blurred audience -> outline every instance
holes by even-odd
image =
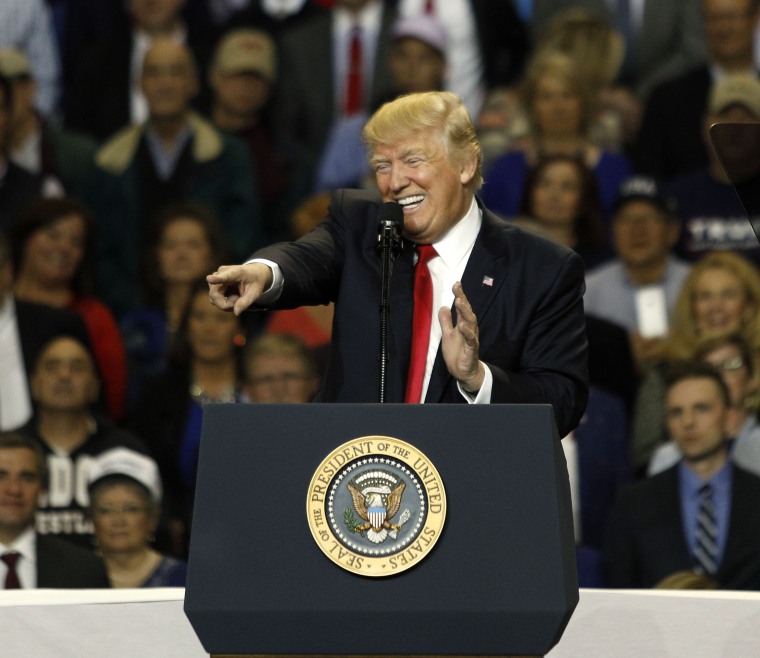
[[[265,334],[248,343],[243,354],[243,364],[245,375],[245,390],[247,401],[254,403],[306,403],[312,401],[319,385],[319,377],[313,356],[301,339],[295,336],[286,334]]]
[[[199,204],[185,203],[167,206],[156,218],[156,239],[143,251],[141,304],[135,309],[121,316],[118,322],[127,351],[129,371],[129,402],[134,404],[142,387],[147,380],[163,371],[183,314],[196,281],[225,261],[227,250],[226,243],[215,219],[208,209]]]
[[[446,66],[446,33],[444,27],[433,17],[424,14],[416,17],[397,19],[392,28],[389,61],[391,73],[391,83],[389,88],[371,104],[371,111],[402,94],[443,89]],[[361,113],[342,122],[333,130],[320,160],[316,174],[315,187],[317,191],[329,191],[345,187],[376,187],[366,155],[366,148],[362,140],[362,132],[367,116]]]
[[[260,190],[265,237],[268,242],[286,239],[288,235],[288,219],[295,208],[311,191],[313,183],[314,162],[304,147],[274,128],[272,97],[278,81],[278,65],[274,42],[264,31],[248,29],[229,32],[218,44],[208,75],[213,94],[211,117],[216,127],[241,139],[247,146],[254,168],[254,186],[258,186]]]
[[[589,170],[581,159],[568,155],[557,155],[541,158],[527,176],[523,198],[516,223],[522,227],[544,235],[553,241],[573,249],[582,256],[587,268],[592,267],[610,256],[607,243],[596,179],[593,172]]]
[[[707,115],[702,123],[702,137],[709,153],[708,165],[673,179],[667,188],[667,193],[674,198],[682,227],[681,238],[676,248],[677,253],[684,258],[692,261],[707,253],[717,250],[732,250],[752,259],[756,264],[760,264],[760,244],[739,198],[711,142],[709,132],[710,126],[717,123],[756,124],[760,119],[760,81],[755,74],[731,74],[723,77],[714,85],[710,92]],[[739,151],[747,145],[745,139],[743,143],[725,144],[730,150]],[[752,155],[760,159],[760,155],[756,153]]]
[[[720,375],[712,365],[699,362],[686,362],[670,368],[665,389],[665,400],[668,434],[684,456],[678,464],[659,474],[621,489],[606,528],[603,554],[607,586],[627,588],[653,587],[673,573],[689,570],[712,577],[725,589],[760,589],[760,510],[756,503],[760,494],[760,478],[731,463],[728,456],[726,427],[729,407],[729,393]]]
[[[518,81],[529,53],[530,41],[527,27],[518,15],[514,3],[496,0],[398,0],[398,12],[401,17],[414,20],[424,13],[433,17],[442,24],[448,37],[445,55],[448,65],[443,89],[456,93],[462,100],[473,118],[479,115],[487,94],[495,90],[510,87]]]
[[[103,384],[107,413],[113,421],[120,421],[124,416],[127,381],[126,356],[122,337],[112,313],[93,293],[94,238],[91,214],[83,204],[72,199],[42,199],[31,204],[22,215],[11,236],[12,255],[15,268],[14,294],[16,299],[55,307],[72,309],[81,316],[87,328],[90,343]]]
[[[51,534],[69,539],[91,548],[92,526],[86,515],[88,501],[86,491],[88,470],[93,456],[116,446],[126,446],[141,452],[148,452],[141,441],[108,420],[97,411],[100,383],[92,354],[82,342],[70,337],[53,338],[45,345],[37,360],[30,382],[35,414],[20,430],[38,441],[46,454],[49,477],[46,496],[40,503],[37,519],[37,529],[40,534]]]
[[[71,195],[81,195],[86,174],[92,164],[97,146],[96,142],[87,136],[59,129],[54,122],[44,118],[35,107],[37,84],[33,76],[28,58],[20,51],[3,48],[0,52],[0,73],[8,78],[12,87],[13,105],[9,144],[9,155],[11,160],[31,173],[44,175],[43,195],[48,196],[60,196],[65,192]]]
[[[760,14],[760,2],[756,0],[700,0],[691,2],[695,10],[701,11],[700,19],[704,23],[707,54],[705,59],[693,62],[693,67],[664,81],[653,92],[647,103],[640,132],[633,153],[634,161],[638,170],[666,181],[679,175],[702,169],[708,165],[709,149],[705,143],[703,126],[708,106],[709,91],[724,75],[734,73],[757,74],[753,60],[753,38]]]
[[[0,432],[0,551],[0,589],[61,588],[109,588],[109,580],[102,560],[84,548],[80,548],[60,539],[35,533],[35,517],[38,501],[45,491],[46,470],[44,454],[34,440],[18,432]]]
[[[280,52],[282,62],[274,115],[279,129],[306,146],[314,158],[320,158],[332,131],[340,131],[342,124],[365,121],[371,101],[390,87],[389,61],[390,33],[396,14],[394,4],[375,0],[337,0],[328,13],[320,13],[302,22],[283,35]]]
[[[528,65],[522,85],[522,102],[530,127],[530,134],[514,143],[513,148],[497,159],[485,176],[486,181],[481,191],[481,196],[486,206],[507,218],[516,216],[522,198],[526,177],[531,168],[543,157],[550,155],[570,155],[580,158],[594,173],[597,179],[601,204],[606,216],[612,207],[620,183],[631,174],[631,167],[624,155],[595,147],[588,134],[595,114],[595,97],[587,79],[569,56],[558,52],[546,51],[537,54]]]
[[[318,14],[327,12],[326,8],[311,0],[288,0],[282,1],[262,0],[208,0],[212,14],[222,25],[221,32],[226,33],[243,28],[251,28],[264,31],[272,37],[278,45],[282,37],[287,31],[308,21]]]
[[[88,344],[87,330],[80,316],[72,310],[16,300],[13,293],[13,264],[10,245],[6,235],[0,229],[0,362],[3,374],[0,378],[0,430],[14,429],[27,422],[33,413],[29,381],[40,351],[52,339],[58,336],[72,336]]]
[[[758,380],[756,372],[757,362],[749,345],[742,335],[737,333],[730,333],[709,338],[698,345],[693,358],[713,365],[720,373],[728,389],[730,401],[727,422],[727,439],[729,443],[729,453],[735,463],[749,471],[760,476],[760,426],[757,415],[760,408],[758,397]],[[647,470],[648,475],[655,474],[675,464],[682,456],[677,444],[670,441],[656,448]]]
[[[728,332],[738,332],[746,338],[754,355],[760,354],[760,274],[754,265],[739,255],[729,252],[714,252],[696,262],[685,280],[677,300],[669,331],[662,343],[656,359],[639,388],[632,426],[632,458],[634,467],[639,474],[645,469],[655,448],[665,441],[664,430],[664,374],[669,361],[691,358],[699,342],[711,336]]]
[[[116,448],[98,456],[92,465],[88,487],[90,501],[89,512],[93,522],[97,553],[104,559],[112,587],[119,588],[152,587],[185,587],[187,564],[183,561],[160,553],[152,547],[160,517],[162,489],[157,465],[151,458],[125,448]]]
[[[689,271],[689,265],[675,257],[671,252],[679,236],[679,227],[668,199],[662,193],[655,180],[645,176],[633,176],[621,185],[613,214],[612,237],[616,258],[587,272],[584,305],[586,313],[617,323],[629,332],[632,348],[641,373],[655,354],[668,328],[678,294]]]
[[[52,117],[58,109],[60,76],[60,62],[49,8],[44,0],[4,0],[0,5],[0,48],[9,48],[21,51],[29,58],[37,85],[35,105],[42,115]]]
[[[199,115],[191,111],[189,102],[197,90],[197,77],[189,49],[168,38],[156,38],[146,53],[142,73],[142,83],[150,113],[147,122],[125,128],[105,144],[98,153],[86,196],[95,215],[99,230],[99,284],[105,300],[117,314],[134,308],[137,302],[136,288],[141,250],[149,243],[155,232],[155,214],[168,203],[193,200],[207,204],[222,222],[234,258],[242,260],[259,244],[263,234],[258,192],[255,186],[250,160],[243,144],[219,131]]]
[[[13,91],[11,82],[0,72],[0,231],[8,232],[17,220],[19,214],[28,203],[42,196],[44,189],[44,177],[39,174],[34,174],[15,164],[10,158],[13,121]]]
[[[704,35],[699,0],[642,0],[638,2],[609,2],[605,0],[534,0],[532,29],[534,40],[538,39],[547,25],[547,21],[558,12],[570,7],[587,9],[602,17],[611,25],[619,30],[625,41],[625,55],[619,77],[619,83],[626,86],[640,100],[644,102],[656,84],[675,76],[700,63],[704,57]]]
[[[142,84],[144,57],[156,39],[168,39],[187,47],[188,56],[199,70],[206,71],[214,36],[206,22],[188,20],[190,13],[187,9],[193,3],[186,0],[124,0],[129,20],[119,23],[120,30],[115,34],[105,34],[88,48],[84,49],[74,69],[73,87],[68,95],[65,111],[65,123],[68,128],[89,134],[102,143],[126,125],[143,123],[150,115],[150,104]],[[203,109],[206,105],[205,80],[198,80],[198,94],[192,95],[197,107]]]
[[[242,401],[243,381],[241,350],[245,342],[241,320],[233,314],[221,311],[209,303],[207,283],[202,278],[193,285],[173,343],[166,370],[146,383],[128,419],[128,426],[146,441],[159,466],[165,490],[164,504],[170,532],[168,551],[176,557],[186,558],[190,533],[194,492],[200,442],[203,407],[206,403],[231,403]]]

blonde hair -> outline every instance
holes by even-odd
[[[566,54],[555,50],[543,50],[535,53],[528,63],[522,82],[521,97],[524,110],[529,122],[531,131],[534,136],[540,136],[541,130],[537,123],[533,106],[540,80],[546,76],[556,77],[566,82],[581,99],[581,117],[579,131],[583,136],[587,136],[595,113],[596,101],[596,95],[589,81],[573,58]]]
[[[754,265],[744,257],[732,252],[721,251],[708,254],[695,263],[684,283],[676,303],[670,331],[663,347],[663,353],[666,358],[689,358],[695,351],[699,343],[705,336],[700,336],[693,310],[694,295],[697,283],[704,272],[713,269],[722,269],[734,275],[741,284],[747,301],[753,308],[753,313],[740,329],[741,333],[747,340],[756,358],[760,353],[760,273]]]
[[[446,152],[453,161],[463,163],[475,158],[477,164],[475,174],[470,184],[477,189],[482,185],[482,149],[469,113],[459,97],[450,92],[434,91],[404,95],[381,106],[365,125],[362,136],[371,158],[378,146],[396,143],[419,131],[437,131],[441,133]]]
[[[571,8],[554,15],[537,44],[536,51],[547,50],[563,53],[571,57],[584,72],[590,84],[597,90],[611,84],[614,80],[622,64],[625,50],[625,43],[621,34],[595,13],[581,8]]]

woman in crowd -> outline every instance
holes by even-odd
[[[15,274],[14,293],[17,299],[58,307],[68,307],[80,314],[85,324],[103,385],[108,416],[119,422],[124,416],[127,381],[126,357],[122,338],[112,313],[93,293],[91,271],[94,246],[93,224],[89,210],[79,202],[68,198],[40,199],[30,205],[20,218],[11,235]]]
[[[104,560],[112,586],[116,588],[159,587],[185,587],[187,567],[185,562],[160,553],[151,546],[160,518],[161,488],[157,465],[151,458],[124,448],[116,448],[97,457],[92,467],[89,484],[90,514],[93,522],[97,551]]]
[[[733,332],[741,334],[749,345],[756,367],[760,356],[760,273],[751,262],[734,252],[714,252],[704,257],[694,265],[684,284],[677,301],[669,333],[664,340],[657,361],[651,365],[648,373],[640,386],[633,419],[632,436],[633,466],[639,472],[645,469],[654,450],[666,439],[664,429],[664,371],[670,361],[692,358],[700,342],[713,336]]]
[[[145,441],[157,459],[165,489],[165,505],[170,524],[171,553],[183,557],[186,553],[191,517],[199,448],[203,405],[208,402],[223,403],[242,401],[243,375],[240,352],[245,343],[241,321],[234,314],[221,311],[209,303],[207,285],[204,278],[191,285],[190,294],[173,343],[165,370],[147,382],[128,419],[130,428]]]
[[[130,373],[129,401],[134,403],[146,379],[164,371],[167,355],[194,282],[224,262],[226,251],[223,235],[210,211],[201,205],[186,203],[167,207],[157,218],[156,237],[144,254],[142,284],[143,306],[121,317],[119,323],[126,347]]]
[[[542,158],[528,175],[517,222],[525,228],[541,233],[552,240],[573,249],[583,257],[588,269],[612,255],[606,247],[607,243],[595,176],[578,157],[563,155],[555,155]]]
[[[623,155],[598,148],[589,137],[592,120],[595,115],[596,96],[589,81],[571,57],[562,53],[547,50],[539,52],[531,59],[524,77],[520,98],[530,127],[529,135],[514,143],[512,149],[496,160],[488,172],[481,195],[486,207],[506,217],[515,217],[523,194],[526,176],[541,158],[551,155],[566,155],[578,157],[593,171],[597,179],[603,210],[608,213],[613,205],[620,183],[632,173],[630,164]]]

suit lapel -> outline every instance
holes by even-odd
[[[499,221],[487,211],[483,209],[483,220],[480,232],[477,237],[462,277],[462,284],[466,295],[478,320],[478,324],[481,328],[487,313],[494,300],[498,297],[508,275],[508,260],[504,255],[504,250],[500,248],[504,238],[497,229],[495,222]],[[445,365],[441,348],[439,347],[425,399],[426,402],[439,402],[452,379]],[[456,312],[453,310],[453,318],[456,323]]]

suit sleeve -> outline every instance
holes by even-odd
[[[558,430],[563,437],[577,426],[585,409],[588,396],[587,345],[583,307],[584,277],[582,260],[575,253],[567,252],[553,279],[545,290],[535,292],[536,303],[532,306],[524,305],[524,311],[529,317],[519,350],[519,362],[507,368],[489,360],[489,349],[481,350],[482,358],[490,367],[494,377],[494,381],[491,401],[495,403],[552,403]],[[526,276],[522,286],[531,287],[531,280]],[[539,273],[533,273],[535,280],[539,279]]]

